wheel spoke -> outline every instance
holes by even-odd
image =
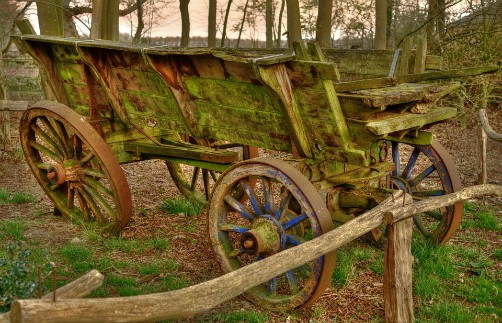
[[[276,295],[277,291],[277,277],[273,277],[275,278],[270,279],[267,284],[267,291],[270,296],[272,296]]]
[[[432,211],[428,211],[423,213],[439,221],[441,221],[443,218],[443,214],[439,211],[436,210]]]
[[[89,177],[84,177],[83,181],[89,186],[93,188],[95,190],[103,195],[105,195],[110,198],[113,198],[113,192],[111,191],[99,182]]]
[[[62,156],[65,156],[65,152],[64,154],[63,149],[45,132],[36,124],[31,124],[30,126],[31,130],[35,133],[35,135],[39,137],[39,139],[45,143],[52,148],[52,150]]]
[[[86,184],[83,184],[82,186],[84,190],[88,193],[92,200],[95,202],[96,206],[100,206],[109,216],[109,218],[113,219],[117,218],[115,212],[108,202],[95,190],[90,186]],[[107,222],[109,221],[104,221]]]
[[[280,201],[279,206],[276,212],[275,213],[276,218],[279,220],[282,218],[287,211],[289,203],[290,203],[291,196],[291,192],[283,187],[282,189]]]
[[[306,213],[304,213],[284,223],[283,226],[284,230],[288,230],[304,221],[308,219],[308,217]]]
[[[411,175],[411,171],[413,168],[420,154],[420,149],[417,147],[415,147],[405,168],[403,171],[402,176],[403,178],[408,179]]]
[[[104,215],[103,214],[94,200],[89,193],[82,187],[80,185],[77,189],[83,199],[82,198],[82,203],[87,205],[87,206],[92,212],[92,213],[96,219],[97,220],[101,223],[105,223],[107,222]]]
[[[74,205],[75,189],[71,187],[68,187],[67,202],[67,207],[68,209],[72,209]]]
[[[400,161],[399,148],[399,144],[396,142],[392,142],[392,158],[395,165],[395,170],[391,172],[393,176],[398,176],[399,173],[400,175]]]
[[[63,146],[68,155],[69,159],[74,157],[74,151],[67,131],[63,123],[59,121],[55,120],[56,131],[57,131],[63,143]]]
[[[50,164],[44,163],[37,163],[36,165],[37,169],[44,170],[48,170],[51,166]]]
[[[418,229],[426,239],[430,238],[430,234],[429,232],[419,217],[420,216],[414,216],[413,219],[415,224]]]
[[[298,293],[299,289],[298,284],[295,277],[294,273],[292,270],[288,270],[285,274],[286,279],[288,283],[288,284],[291,294],[295,294]]]
[[[53,139],[54,140],[58,141],[58,144],[61,148],[62,146],[66,156],[66,157],[71,158],[71,154],[69,154],[66,148],[67,148],[67,143],[65,143],[64,139],[60,134],[54,127],[50,121],[45,117],[39,117],[38,120],[50,134]]]
[[[60,156],[59,156],[54,152],[46,147],[37,142],[33,141],[30,141],[29,144],[31,147],[42,153],[49,158],[59,163],[63,163],[63,161]]]
[[[249,184],[249,182],[247,179],[243,179],[239,181],[239,182],[242,188],[243,187],[245,192],[248,197],[255,214],[259,215],[263,214],[263,207],[261,204],[254,191]]]
[[[413,179],[409,182],[410,187],[414,187],[418,184],[435,171],[435,166],[433,165],[431,165],[423,171]]]
[[[425,197],[436,196],[440,196],[445,195],[445,191],[443,190],[426,190],[422,191],[413,191],[412,193],[413,197]]]
[[[262,186],[263,190],[264,200],[264,210],[266,214],[270,214],[274,202],[273,199],[273,194],[272,189],[271,182],[269,178],[262,178],[261,181]]]
[[[247,208],[247,207],[243,205],[238,201],[229,195],[226,195],[224,198],[225,202],[233,209],[238,212],[247,220],[251,222],[255,219],[255,216],[252,211]]]
[[[79,161],[81,165],[82,166],[86,165],[88,162],[92,160],[95,156],[93,152],[91,152],[85,156]]]
[[[199,167],[195,167],[193,172],[192,177],[190,188],[192,191],[196,189],[197,185],[197,183],[199,176],[200,172],[200,168]]]
[[[79,136],[75,135],[74,138],[74,147],[73,145],[74,151],[74,157],[77,159],[81,159],[83,155],[83,143]]]
[[[220,226],[220,230],[223,231],[227,231],[241,233],[247,232],[250,228],[251,227],[246,226],[231,224],[223,224]]]
[[[104,172],[101,171],[97,169],[87,168],[83,170],[84,175],[85,175],[97,178],[104,178],[105,176]]]
[[[91,213],[87,204],[82,196],[79,189],[76,189],[76,193],[79,203],[80,206],[83,212],[84,220],[88,222],[89,221],[92,219]]]
[[[216,183],[218,178],[215,172],[213,171],[209,171],[210,174],[212,179],[213,179],[214,183],[215,181]]]
[[[209,180],[209,173],[207,169],[203,169],[202,172],[203,178],[203,182],[205,194],[206,200],[209,200],[210,191]]]
[[[287,243],[293,245],[299,245],[307,241],[307,240],[302,237],[295,235],[287,235]]]
[[[228,254],[229,257],[231,258],[235,258],[239,256],[244,253],[244,249],[240,248],[241,249],[235,249]]]

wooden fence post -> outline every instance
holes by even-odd
[[[487,184],[487,165],[486,161],[487,155],[487,135],[483,128],[483,126],[479,123],[477,131],[477,141],[476,150],[477,148],[476,168],[478,177],[477,184]]]
[[[10,117],[9,110],[5,109],[0,109],[0,143],[1,147],[0,148],[6,152],[10,151],[10,142],[11,138],[10,123]]]
[[[413,226],[413,219],[409,218],[392,224],[387,225],[387,243],[385,247],[383,271],[384,293],[385,321],[391,323],[414,322],[412,290],[412,270],[413,258],[411,252],[411,246]]]

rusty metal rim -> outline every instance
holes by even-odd
[[[432,149],[437,153],[440,159],[444,165],[449,176],[452,184],[452,193],[461,190],[462,186],[459,173],[457,168],[451,156],[439,142],[434,140],[431,145]],[[447,231],[441,240],[439,244],[445,244],[452,236],[456,231],[461,221],[462,214],[463,210],[463,202],[457,202],[453,207],[453,217],[449,227]]]
[[[132,214],[132,202],[131,193],[124,172],[110,148],[93,127],[86,121],[85,117],[74,111],[65,105],[55,101],[41,101],[36,103],[23,113],[20,124],[20,134],[22,147],[25,155],[30,156],[30,148],[27,141],[29,131],[29,126],[32,119],[37,117],[48,116],[69,125],[82,140],[85,144],[93,150],[98,158],[105,173],[110,181],[116,205],[120,217],[119,230],[123,229],[128,223]],[[55,205],[59,204],[51,195],[42,179],[37,174],[37,168],[34,164],[32,158],[26,158],[40,185],[46,192]],[[59,206],[60,211],[64,212],[64,207]]]
[[[272,167],[279,170],[288,176],[291,180],[300,190],[310,204],[317,217],[322,233],[330,231],[333,227],[333,223],[329,212],[317,191],[310,181],[299,171],[295,168],[287,163],[281,160],[268,157],[262,157],[260,158],[250,159],[238,163],[225,170],[219,178],[215,186],[218,186],[224,177],[233,170],[245,164],[260,164]],[[330,283],[332,274],[334,270],[336,259],[336,252],[332,252],[324,255],[322,271],[319,276],[315,291],[312,294],[309,299],[299,306],[301,308],[308,306],[320,297]],[[210,200],[209,208],[212,204]],[[211,214],[209,209],[208,214]]]

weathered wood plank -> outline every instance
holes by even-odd
[[[501,67],[493,65],[494,66],[486,66],[460,69],[421,73],[417,74],[412,74],[390,78],[388,77],[369,79],[338,83],[334,83],[336,92],[345,92],[356,91],[366,89],[372,89],[393,86],[403,83],[413,83],[425,81],[429,81],[443,79],[450,79],[466,77],[485,74],[488,73],[496,73]]]
[[[411,253],[411,246],[413,227],[413,218],[408,218],[399,222],[388,225],[386,230],[387,240],[385,247],[383,263],[384,301],[386,323],[392,323],[414,322],[412,287],[412,273],[413,257]]]
[[[457,113],[457,109],[445,107],[446,108],[437,108],[431,109],[426,113],[422,114],[404,113],[396,116],[393,112],[389,117],[367,122],[364,129],[376,135],[388,134],[402,130],[422,127],[427,124],[443,120],[454,117]]]
[[[421,73],[425,72],[426,68],[426,60],[427,42],[425,37],[421,36],[419,36],[416,40],[416,51],[414,61],[414,67],[413,72],[414,74]]]
[[[124,145],[124,150],[137,154],[156,155],[171,157],[183,158],[195,160],[199,160],[208,162],[212,162],[220,164],[226,164],[240,160],[238,152],[228,151],[223,150],[221,151],[210,148],[194,145],[190,146],[182,145],[184,146],[167,145],[169,144],[158,145],[145,143],[127,142]]]
[[[401,54],[399,60],[398,67],[398,71],[397,75],[401,76],[409,74],[409,67],[411,58],[412,50],[413,38],[409,36],[405,38],[404,38],[402,42],[402,47]]]

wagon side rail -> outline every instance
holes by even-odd
[[[391,242],[387,248],[384,260],[384,292],[386,320],[391,321],[413,321],[413,304],[411,292],[412,279],[411,234],[411,217],[415,214],[450,205],[478,196],[489,195],[502,196],[502,186],[485,184],[466,188],[458,192],[438,197],[429,198],[416,203],[406,204],[412,201],[412,197],[397,191],[383,203],[351,221],[319,237],[207,282],[170,292],[128,297],[76,300],[19,300],[13,303],[10,314],[10,322],[117,322],[137,322],[192,317],[239,295],[245,291],[287,271],[335,250],[375,228],[383,224],[387,224],[391,235]]]

